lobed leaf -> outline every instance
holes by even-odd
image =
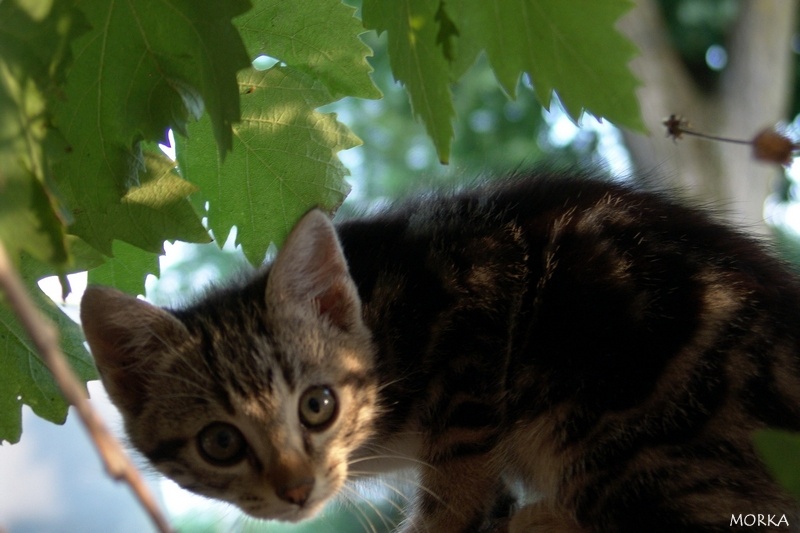
[[[163,241],[168,240],[181,240],[189,242],[209,242],[210,239],[187,197],[198,189],[177,175],[174,170],[174,163],[161,154],[143,152],[135,164],[140,165],[140,184],[118,194],[105,184],[96,184],[91,188],[89,180],[68,180],[62,184],[64,194],[76,210],[75,222],[70,230],[106,255],[113,256],[111,241],[118,238],[151,253],[163,253]],[[117,156],[122,160],[131,155],[118,152]],[[93,216],[81,216],[81,212],[90,212]]]
[[[482,0],[404,0],[393,3],[391,9],[381,0],[363,0],[364,26],[388,34],[390,61],[395,78],[406,86],[415,115],[424,123],[443,163],[447,161],[453,133],[452,122],[454,114],[449,84],[460,79],[482,51],[486,52],[497,79],[508,95],[514,98],[520,78],[527,74],[541,104],[548,109],[553,95],[557,94],[569,116],[576,121],[586,112],[636,130],[644,130],[635,93],[638,82],[627,67],[636,52],[635,46],[615,30],[614,24],[632,5],[630,0],[578,0],[572,3],[559,0],[508,0],[493,2]]]
[[[203,198],[209,202],[208,223],[219,243],[223,242],[233,226],[237,227],[237,240],[252,263],[261,264],[270,243],[280,244],[299,217],[311,208],[317,206],[331,212],[342,202],[348,190],[344,177],[348,172],[336,156],[337,152],[357,145],[360,141],[331,114],[320,113],[315,109],[335,99],[321,81],[286,67],[274,67],[267,71],[249,70],[240,75],[242,94],[242,122],[234,126],[234,150],[222,163],[211,149],[210,125],[204,119],[190,127],[188,140],[178,139],[177,151],[182,173],[201,188]]]
[[[141,140],[161,140],[169,126],[185,132],[188,120],[198,118],[205,109],[210,117],[218,149],[223,152],[232,146],[230,125],[239,118],[239,102],[235,73],[249,64],[246,51],[230,19],[250,7],[246,0],[219,2],[212,0],[133,0],[126,2],[107,2],[103,0],[82,0],[79,5],[93,29],[74,41],[75,60],[68,73],[63,102],[55,107],[55,119],[69,144],[69,152],[56,167],[57,179],[76,220],[69,230],[107,255],[111,254],[113,240],[120,239],[150,251],[158,251],[166,239],[205,240],[196,230],[199,220],[190,225],[170,226],[168,210],[176,205],[174,181],[147,182],[146,173],[150,160],[141,150]],[[133,197],[169,184],[170,188],[169,203],[149,205]],[[146,218],[137,219],[144,212]]]
[[[29,405],[37,416],[61,425],[66,419],[68,406],[48,369],[39,357],[27,334],[6,305],[0,305],[0,401],[0,443],[7,441],[13,444],[19,441],[21,434],[21,409],[23,404]],[[22,270],[28,282],[29,290],[38,308],[57,326],[60,333],[62,350],[71,366],[82,382],[98,378],[92,359],[83,345],[83,336],[79,327],[56,306]]]
[[[510,0],[502,2],[486,2],[482,0],[451,0],[451,12],[465,39],[476,41],[486,52],[500,84],[509,95],[514,96],[521,76],[527,72],[539,100],[545,108],[549,108],[553,92],[557,93],[566,111],[576,122],[584,111],[636,130],[644,129],[634,91],[638,84],[627,65],[637,52],[635,46],[614,29],[614,23],[633,6],[629,0],[579,0],[567,3],[560,0]]]
[[[21,255],[20,269],[28,280],[37,281],[50,276],[65,275],[79,272],[83,272],[101,265],[105,262],[105,257],[95,249],[74,235],[67,235],[65,239],[71,261],[63,268],[57,268],[46,262],[25,254]]]
[[[363,19],[365,27],[381,32],[387,32],[390,60],[395,79],[404,84],[408,92],[414,114],[423,122],[435,146],[442,164],[449,161],[450,147],[454,134],[452,123],[455,114],[450,87],[451,79],[451,67],[445,53],[451,40],[455,39],[454,28],[441,32],[440,24],[450,17],[436,16],[441,4],[438,0],[399,0],[392,3],[390,8],[381,0],[363,0]]]
[[[82,28],[81,18],[66,1],[44,2],[26,2],[19,0],[0,1],[0,238],[14,260],[23,251],[54,264],[63,264],[68,260],[64,228],[67,222],[67,216],[52,185],[50,159],[58,154],[56,135],[50,127],[48,104],[57,83],[62,81],[64,68],[69,59],[68,43]]]
[[[145,251],[140,248],[128,244],[122,241],[114,241],[113,246],[113,258],[108,259],[101,265],[89,271],[88,276],[88,283],[97,285],[112,286],[129,294],[138,295],[145,295],[145,280],[149,274],[160,276],[159,259],[158,254]]]
[[[246,46],[253,57],[265,54],[317,79],[327,87],[335,100],[347,95],[363,98],[380,98],[381,94],[368,75],[373,71],[366,59],[372,52],[358,37],[365,31],[359,20],[354,17],[355,9],[344,4],[339,0],[319,0],[312,2],[286,2],[282,0],[256,0],[252,9],[245,15],[238,18],[236,22]]]

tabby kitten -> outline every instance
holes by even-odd
[[[130,441],[156,468],[189,490],[233,503],[254,517],[298,521],[312,516],[353,477],[409,466],[418,470],[419,490],[399,531],[411,533],[520,532],[729,532],[738,515],[763,514],[753,529],[784,531],[797,526],[797,505],[769,476],[750,443],[753,430],[767,426],[800,430],[800,281],[752,239],[659,195],[582,177],[541,174],[506,180],[463,192],[415,199],[375,215],[334,225],[320,211],[311,211],[297,224],[274,262],[249,280],[213,291],[185,309],[161,309],[108,288],[89,287],[80,308],[83,326],[105,386],[124,417]]]

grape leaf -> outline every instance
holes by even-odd
[[[508,94],[514,96],[521,74],[528,73],[538,98],[545,108],[549,108],[553,92],[557,93],[568,114],[577,122],[583,111],[639,131],[644,129],[634,91],[638,83],[628,68],[628,63],[636,53],[635,46],[615,30],[614,24],[633,4],[628,0],[579,0],[571,2],[560,0],[511,0],[504,2],[487,2],[483,0],[451,0],[450,12],[459,28],[463,39],[477,42],[485,49],[498,80]]]
[[[49,371],[41,361],[26,333],[8,307],[0,303],[0,387],[0,442],[6,440],[12,443],[19,441],[22,432],[20,410],[23,403],[31,406],[36,414],[53,422],[62,423],[66,416],[66,405]],[[57,325],[60,332],[62,350],[80,379],[85,381],[97,378],[92,360],[83,344],[83,337],[79,326],[62,312],[37,286],[36,281],[58,273],[64,274],[81,271],[98,266],[104,260],[101,254],[75,236],[67,235],[66,241],[71,261],[66,267],[55,268],[51,265],[27,254],[22,254],[19,268],[29,292],[40,311]]]
[[[450,146],[454,133],[452,122],[455,114],[450,88],[451,78],[450,65],[445,55],[442,39],[449,41],[456,38],[454,34],[441,35],[440,28],[443,18],[435,19],[441,3],[437,0],[399,0],[391,4],[391,8],[382,0],[363,0],[363,18],[365,27],[381,32],[387,31],[390,60],[395,79],[403,83],[408,91],[414,114],[422,120],[435,146],[442,164],[449,161]],[[485,2],[492,5],[496,2]]]
[[[24,272],[27,280],[38,281],[46,277],[83,272],[99,266],[105,262],[106,258],[95,249],[74,235],[67,235],[65,239],[69,253],[70,261],[65,267],[54,268],[53,265],[26,254],[21,255],[20,270]]]
[[[152,253],[163,253],[163,241],[177,239],[189,242],[209,242],[210,238],[187,198],[197,190],[195,186],[179,177],[174,171],[174,163],[161,154],[147,152],[141,155],[142,172],[139,185],[130,188],[119,198],[107,187],[100,185],[91,188],[81,180],[70,180],[62,184],[64,194],[78,212],[93,210],[93,217],[82,217],[76,213],[76,220],[70,230],[109,256],[113,255],[111,245],[112,239],[119,239]]]
[[[50,276],[58,276],[62,286],[62,298],[66,298],[72,290],[66,275],[79,272],[84,272],[102,265],[106,260],[105,256],[79,238],[73,235],[66,235],[65,239],[70,260],[67,264],[55,266],[24,253],[21,255],[20,270],[24,272],[27,280],[37,281]]]
[[[68,42],[82,30],[82,18],[64,2],[25,2],[21,0],[0,1],[0,170],[0,238],[15,262],[22,250],[53,264],[62,264],[68,260],[64,228],[67,216],[53,188],[49,160],[57,149],[56,134],[49,126],[48,98],[56,84],[62,81],[65,64],[69,61]]]
[[[145,295],[145,280],[148,274],[160,275],[158,254],[151,253],[121,241],[114,241],[113,246],[113,258],[107,260],[101,265],[89,271],[88,276],[88,283],[115,287],[129,294],[138,295]]]
[[[453,111],[450,83],[459,79],[474,62],[480,52],[485,49],[498,81],[507,93],[514,98],[521,75],[528,73],[540,103],[549,108],[554,91],[573,120],[577,121],[584,111],[636,130],[644,129],[634,91],[638,83],[626,66],[636,52],[635,47],[614,29],[614,24],[632,6],[629,0],[563,2],[559,0],[509,0],[502,3],[482,0],[403,0],[393,3],[390,10],[379,0],[364,0],[363,13],[365,26],[388,34],[390,61],[395,78],[406,86],[415,115],[424,123],[443,163],[447,161],[453,133],[452,123]]]
[[[234,151],[221,163],[212,149],[209,122],[204,119],[190,126],[188,139],[177,139],[177,152],[181,171],[185,177],[200,187],[204,199],[209,201],[208,224],[221,246],[233,225],[237,227],[237,240],[250,262],[260,264],[271,241],[280,244],[299,217],[310,208],[318,206],[330,212],[340,205],[348,190],[344,177],[348,172],[335,155],[337,151],[358,145],[360,141],[331,114],[319,113],[316,108],[335,99],[322,83],[301,72],[285,67],[276,67],[260,72],[253,69],[240,74],[240,85],[242,89],[242,122],[234,126]]]
[[[187,122],[207,111],[213,126],[214,137],[221,152],[231,147],[230,124],[239,118],[239,101],[235,72],[249,64],[246,51],[230,19],[250,7],[245,0],[218,2],[214,0],[133,0],[126,2],[107,2],[103,0],[84,0],[79,3],[92,27],[91,31],[74,40],[73,48],[76,59],[68,72],[63,99],[54,109],[55,120],[69,144],[69,153],[55,166],[56,176],[75,217],[75,224],[69,229],[106,254],[110,254],[112,240],[120,239],[149,250],[159,250],[162,242],[169,238],[193,239],[175,227],[166,235],[162,226],[148,227],[153,219],[137,222],[138,239],[131,240],[131,214],[124,206],[130,188],[142,185],[140,174],[148,164],[140,145],[142,140],[160,140],[169,126],[185,132]]]
[[[776,480],[796,498],[800,499],[800,434],[776,429],[767,429],[756,432],[754,436],[754,443],[758,453]]]
[[[247,49],[254,55],[265,54],[310,75],[324,83],[335,99],[345,96],[354,96],[362,98],[380,98],[381,94],[368,75],[373,71],[365,59],[372,52],[358,37],[364,30],[359,20],[354,17],[355,9],[344,4],[339,0],[320,0],[313,2],[286,2],[282,0],[256,0],[253,8],[245,15],[236,19],[235,24],[239,28]]]
[[[132,0],[124,2],[108,2],[104,0],[83,0],[79,3],[93,29],[74,43],[76,60],[69,73],[66,91],[71,111],[81,114],[68,124],[74,129],[90,123],[101,126],[100,139],[103,143],[131,146],[133,131],[146,140],[160,140],[169,126],[182,131],[190,118],[196,118],[206,109],[214,126],[214,134],[221,151],[229,149],[231,144],[230,123],[238,120],[239,106],[235,76],[237,71],[250,65],[247,53],[231,18],[247,11],[250,7],[248,0]]]
[[[60,424],[66,420],[68,406],[48,369],[38,356],[34,346],[10,309],[3,303],[0,307],[0,400],[0,441],[18,442],[21,435],[21,408],[23,404],[29,405],[38,416],[52,422]],[[83,338],[80,328],[68,317],[32,282],[27,282],[29,291],[39,309],[56,324],[60,333],[62,349],[68,361],[80,380],[85,381],[98,378],[90,356],[83,346]]]

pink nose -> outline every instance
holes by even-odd
[[[314,477],[305,477],[291,484],[277,489],[277,494],[282,500],[302,507],[308,499],[314,487]]]

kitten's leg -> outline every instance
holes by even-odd
[[[511,518],[507,533],[589,533],[583,528],[582,528],[569,516],[566,513],[562,514],[556,510],[542,503],[535,503],[524,507],[514,514]]]
[[[452,458],[433,464],[422,472],[417,498],[411,516],[401,529],[401,533],[473,533],[481,529],[498,495],[504,490],[497,474],[489,465],[488,458],[484,455],[467,455]]]
[[[509,526],[510,520],[518,507],[517,497],[513,494],[505,484],[501,484],[501,488],[494,496],[494,502],[487,516],[486,523],[479,533],[509,533]]]

